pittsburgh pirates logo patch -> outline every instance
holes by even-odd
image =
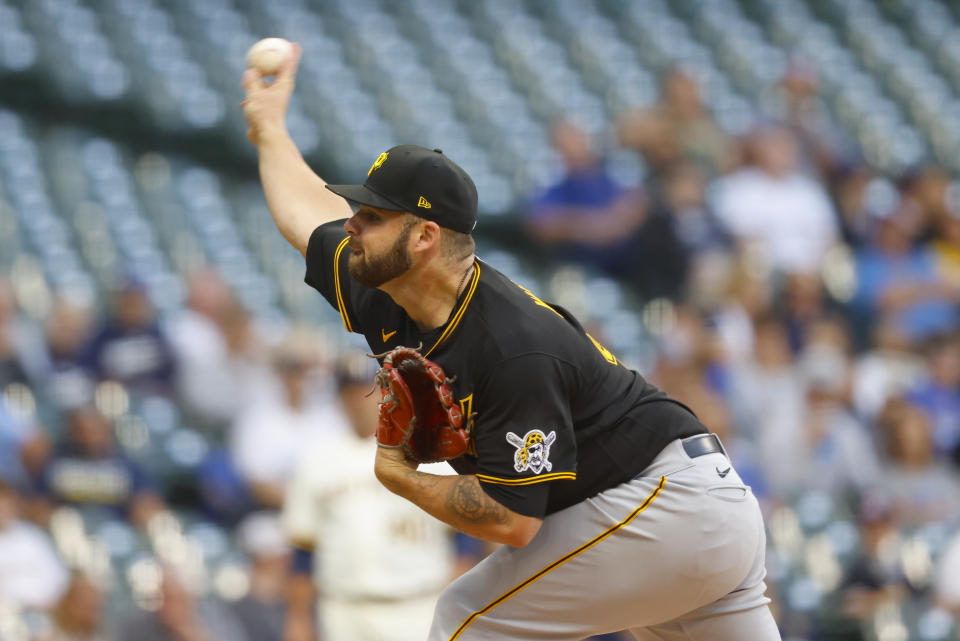
[[[517,449],[514,455],[514,467],[517,472],[522,472],[530,468],[537,475],[545,468],[548,472],[552,470],[552,464],[549,460],[550,447],[556,439],[556,433],[552,430],[548,435],[537,428],[526,433],[523,438],[512,432],[506,433],[506,440]]]

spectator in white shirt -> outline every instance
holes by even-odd
[[[294,330],[276,349],[273,356],[274,369],[280,384],[277,393],[265,395],[241,412],[231,429],[231,456],[241,476],[248,485],[258,507],[276,509],[282,505],[284,488],[293,474],[298,456],[303,444],[324,431],[345,429],[342,415],[335,408],[330,393],[324,394],[319,366],[318,337],[306,332]]]
[[[56,603],[67,586],[69,575],[52,542],[46,533],[36,526],[18,518],[18,497],[13,489],[0,478],[0,601],[30,609],[48,609]]]
[[[871,348],[859,356],[855,366],[853,385],[853,404],[858,414],[870,422],[875,419],[889,399],[902,394],[922,380],[924,371],[923,359],[911,345],[909,338],[892,318],[888,316],[880,320],[874,330]]]
[[[187,410],[202,423],[213,428],[227,426],[243,406],[237,399],[249,399],[250,395],[263,387],[267,368],[263,362],[259,339],[249,315],[234,298],[228,286],[214,269],[205,269],[192,273],[188,280],[188,295],[185,308],[171,321],[166,329],[177,358],[177,367],[175,385],[178,396]]]
[[[838,226],[835,211],[825,191],[819,183],[799,171],[797,143],[792,133],[785,128],[771,127],[756,132],[752,140],[753,163],[715,182],[711,191],[714,208],[720,220],[738,242],[758,248],[775,270],[787,273],[816,271],[826,251],[838,240]]]

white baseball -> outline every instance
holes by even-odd
[[[276,73],[282,65],[293,54],[293,46],[288,40],[276,37],[262,39],[253,45],[246,54],[246,65],[256,69],[263,75],[271,75]]]

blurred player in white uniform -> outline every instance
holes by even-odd
[[[427,636],[438,596],[454,575],[455,554],[452,530],[411,503],[389,492],[377,480],[371,463],[378,447],[374,435],[378,420],[377,395],[369,394],[376,362],[361,356],[362,361],[349,360],[337,369],[339,398],[351,429],[317,439],[303,449],[297,471],[287,493],[283,511],[283,526],[296,549],[287,628],[287,641],[302,641],[316,637],[324,641],[423,641]],[[313,622],[314,591],[319,605],[319,633],[314,637]],[[452,474],[452,470],[444,463],[428,466],[433,473]]]

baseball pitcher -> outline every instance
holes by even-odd
[[[658,390],[587,333],[570,313],[537,297],[475,256],[472,232],[477,222],[477,193],[471,177],[439,150],[405,145],[384,151],[374,160],[362,185],[328,185],[307,166],[285,128],[284,119],[300,55],[298,47],[269,86],[252,68],[244,76],[249,139],[258,147],[261,179],[273,218],[284,237],[306,257],[306,280],[339,311],[345,330],[362,334],[384,365],[377,379],[382,391],[374,467],[381,484],[432,516],[469,535],[505,545],[443,590],[427,637],[432,641],[526,639],[577,640],[594,634],[626,629],[642,640],[771,641],[780,637],[764,596],[764,528],[757,501],[733,469],[721,445],[685,406]],[[448,460],[458,474],[444,477],[417,469],[421,460]]]

